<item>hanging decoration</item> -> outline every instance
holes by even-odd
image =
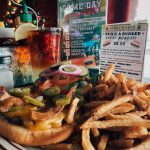
[[[12,2],[12,0],[6,0],[8,1],[8,8],[5,15],[5,26],[12,27],[12,28],[16,28],[17,24],[16,23],[18,22],[18,17],[19,17],[21,13],[23,13],[22,7],[20,7],[21,5],[19,4],[23,1],[26,1],[24,0],[13,0],[15,2]],[[41,27],[45,26],[45,19],[38,13],[37,15],[36,13],[32,8],[28,7],[31,11],[28,11],[32,14],[35,14],[31,16],[33,16],[33,24],[37,25],[38,26],[43,26]],[[17,22],[16,21],[17,19]]]
[[[12,5],[12,1],[10,0],[8,0],[8,7],[7,11],[5,15],[5,19],[6,21],[5,25],[10,27],[15,28],[15,21],[14,21],[17,16],[19,16],[20,11],[19,13],[20,9],[13,4]],[[14,2],[18,3],[21,1],[19,0],[20,1],[17,0]]]
[[[37,16],[38,24],[40,27],[44,27],[45,25],[45,18],[44,20],[43,15],[42,17],[38,11]],[[35,20],[33,20],[33,24],[35,24],[36,26],[37,21]]]

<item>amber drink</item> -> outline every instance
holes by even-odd
[[[60,28],[53,28],[52,27],[48,28],[40,29],[36,31],[32,31],[28,33],[28,44],[30,51],[31,57],[31,61],[33,72],[33,79],[36,80],[39,76],[40,73],[44,70],[48,68],[52,65],[60,61],[60,49],[61,41],[62,29]]]

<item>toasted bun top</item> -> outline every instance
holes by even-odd
[[[51,144],[57,143],[65,140],[70,136],[73,131],[73,126],[68,124],[62,126],[57,128],[52,128],[48,130],[40,131],[31,131],[20,126],[14,125],[9,123],[4,120],[0,119],[0,135],[10,140],[22,145],[33,146],[39,146]]]

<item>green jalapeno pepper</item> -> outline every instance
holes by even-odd
[[[70,102],[70,98],[65,95],[58,95],[60,96],[55,96],[57,97],[53,98],[54,103],[58,106],[59,105],[64,106],[69,104]]]
[[[45,90],[44,90],[43,94],[48,97],[52,97],[57,95],[60,94],[60,88],[58,87],[51,87],[49,88]]]
[[[22,97],[30,95],[30,88],[16,88],[12,89],[9,91],[11,95],[22,98]]]
[[[53,98],[53,100],[57,106],[58,105],[64,106],[70,104],[70,102],[72,98],[73,92],[75,92],[76,88],[76,87],[77,86],[72,87],[69,91],[67,95],[59,95]]]
[[[10,112],[21,110],[24,108],[21,106],[14,106],[10,108],[9,111]]]
[[[41,102],[36,99],[32,98],[28,96],[24,96],[23,99],[28,103],[30,103],[36,106],[44,107],[45,104]]]

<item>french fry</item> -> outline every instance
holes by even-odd
[[[112,73],[110,79],[111,77],[111,80],[115,81],[113,82],[117,84],[118,82],[118,78],[113,74]]]
[[[136,149],[143,150],[150,150],[150,136],[149,132],[150,126],[150,119],[149,121],[150,113],[150,84],[144,83],[138,83],[133,79],[127,79],[124,73],[120,73],[116,75],[112,74],[113,70],[114,70],[115,66],[111,64],[108,69],[105,73],[104,77],[100,80],[94,90],[94,98],[98,99],[98,102],[94,101],[90,101],[89,105],[84,103],[83,108],[89,110],[91,115],[87,117],[89,117],[80,127],[80,129],[85,130],[92,131],[93,136],[95,137],[99,136],[97,131],[100,129],[104,130],[104,133],[109,133],[111,138],[106,140],[104,146],[102,141],[103,134],[96,149],[100,150],[107,149],[111,148],[122,149],[132,150]],[[148,136],[148,138],[139,144],[139,141],[141,141]],[[106,99],[111,100],[106,102],[100,101]],[[107,148],[106,147],[106,143],[108,143]],[[117,139],[121,137],[123,139]]]
[[[122,104],[116,107],[111,109],[110,112],[110,113],[115,114],[122,114],[127,113],[135,109],[135,106],[133,104],[127,103],[123,103],[125,104]]]
[[[149,106],[149,104],[147,100],[144,100],[135,95],[133,97],[133,101],[136,106],[141,110],[147,110]]]
[[[104,112],[106,113],[101,114],[100,118],[102,118],[106,116],[110,113],[115,114],[123,114],[129,112],[135,108],[135,106],[129,103],[124,103],[120,105],[111,109],[111,110]],[[92,119],[97,117],[92,117],[94,118],[90,117],[89,120],[94,120]],[[88,112],[88,114],[87,112],[88,116],[92,113]],[[93,110],[92,110],[93,112],[95,111]]]
[[[90,129],[83,129],[82,132],[82,146],[83,150],[95,150],[95,149],[90,141]]]
[[[75,111],[78,103],[80,101],[78,100],[80,99],[76,98],[73,100],[72,101],[68,111],[66,118],[66,122],[69,123],[71,123],[72,124],[74,120]]]
[[[118,81],[117,85],[114,96],[114,99],[122,96],[121,83],[119,82]]]
[[[126,78],[125,74],[121,73],[116,75],[118,79],[121,84],[122,88],[122,92],[125,94],[130,94],[131,92],[128,88],[126,84]]]
[[[121,149],[130,148],[133,146],[134,140],[130,139],[118,139],[114,140],[109,142],[109,143],[111,147],[117,148]]]
[[[137,92],[137,94],[135,94],[141,98],[145,98],[144,99],[146,98],[147,100],[148,96],[144,93],[146,92]]]
[[[132,119],[132,117],[136,118],[137,119],[143,119],[141,117],[133,115],[134,114],[130,114],[126,115],[128,114],[122,115],[118,115],[108,114],[110,115],[106,116],[107,119],[111,119],[115,120],[120,119]]]
[[[105,96],[109,96],[115,92],[116,85],[114,85],[104,90],[97,93],[97,98],[101,99],[102,98],[107,97]]]
[[[90,103],[86,103],[82,105],[85,109],[92,109],[101,105],[109,102],[110,101],[91,101]]]
[[[100,134],[99,130],[96,128],[92,128],[91,131],[94,137],[98,137]]]
[[[109,136],[107,135],[102,135],[100,138],[100,140],[97,147],[98,150],[105,150],[109,139]]]
[[[149,117],[150,115],[150,97],[145,95],[143,92],[139,92],[141,93],[137,93],[137,97],[135,96],[134,95],[135,99],[135,101],[134,101],[136,105],[137,103],[138,107],[148,113],[147,114]]]
[[[143,100],[148,101],[150,100],[150,96],[148,96],[143,92],[138,92],[136,95]]]
[[[143,92],[150,89],[150,84],[144,83],[140,83],[136,85],[136,88],[138,92]]]
[[[123,93],[129,95],[127,94],[131,94],[131,92],[127,87],[126,82],[121,82],[122,90]]]
[[[118,106],[129,101],[133,100],[133,99],[132,95],[126,95],[121,97],[120,97],[116,99],[114,99],[108,103],[102,105],[97,107],[95,110],[94,114],[93,115],[90,119],[90,120],[93,119],[91,120],[96,120],[102,117],[104,113],[108,112],[109,111],[113,108]]]
[[[64,150],[74,150],[73,147],[73,145],[71,144],[60,143],[58,144],[52,144],[45,146],[42,147],[48,150],[61,150],[59,149]]]
[[[110,64],[110,65],[106,71],[104,76],[103,83],[107,83],[110,78],[112,73],[115,68],[115,65],[114,64]]]
[[[150,148],[150,136],[148,136],[145,140],[136,146],[135,146],[131,148],[125,150],[149,150]]]
[[[136,80],[130,79],[129,78],[126,82],[127,88],[131,90],[132,88],[133,90],[133,88],[136,84]]]
[[[126,82],[126,78],[125,74],[121,73],[117,74],[116,77],[117,77],[119,82],[122,83],[122,82]]]
[[[84,89],[80,90],[80,94],[83,95],[85,95],[89,93],[92,89],[92,84],[89,84],[85,85]]]
[[[107,84],[99,84],[101,85],[97,85],[95,88],[95,89],[97,92],[105,90],[109,87],[108,86]]]
[[[139,126],[143,127],[150,128],[150,122],[149,120],[139,119],[135,118],[137,119],[131,118],[133,119],[120,119],[114,120],[98,121],[89,121],[81,125],[80,129],[81,127],[81,129],[94,128],[104,129],[114,127],[126,127],[135,126]]]
[[[118,81],[118,79],[115,75],[111,74],[110,79],[108,81],[108,85],[111,86],[116,85]]]
[[[126,138],[133,139],[137,138],[141,138],[147,135],[148,135],[148,131],[147,128],[139,126],[135,127],[128,127],[124,130],[123,131],[123,137]]]
[[[124,115],[129,117],[132,118],[139,120],[137,119],[142,120],[144,119],[140,116],[136,116],[138,115],[127,113],[129,114],[124,114]]]
[[[130,112],[126,114],[133,114],[133,115],[142,117],[146,115],[147,115],[148,111],[133,111],[135,112]]]
[[[150,91],[148,90],[144,91],[144,93],[148,96],[150,96]]]
[[[127,103],[123,103],[125,104],[122,104],[118,106],[111,109],[111,110],[104,113],[103,114],[102,116],[101,114],[101,118],[102,118],[110,114],[110,113],[113,114],[122,114],[127,113],[133,110],[134,110],[135,106],[133,104]],[[103,103],[103,104],[105,104],[109,102],[107,101],[102,101],[102,103],[100,103],[99,104],[103,105],[102,104]],[[95,111],[92,109],[91,112],[86,113],[88,116],[93,112]],[[98,104],[98,102],[97,104],[96,102],[95,105]],[[100,105],[96,105],[99,106],[100,106]],[[142,111],[141,113],[143,114]],[[147,111],[146,114],[148,113]],[[104,102],[106,103],[104,103],[103,102]]]

